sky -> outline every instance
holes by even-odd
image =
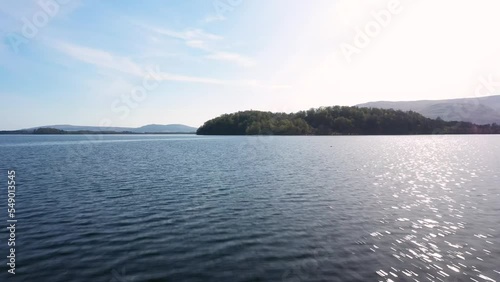
[[[251,109],[278,112],[293,112],[321,106],[350,105],[379,100],[403,101],[429,99],[467,98],[496,95],[500,89],[500,39],[498,35],[500,2],[496,0],[371,0],[272,0],[150,0],[142,1],[120,0],[19,0],[0,2],[0,129],[8,130],[58,124],[137,127],[147,124],[184,124],[196,127],[221,114]]]

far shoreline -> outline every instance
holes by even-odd
[[[145,133],[129,132],[73,132],[67,131],[63,133],[39,133],[29,132],[7,131],[0,131],[0,135],[32,135],[36,136],[43,135],[196,135],[196,132],[153,132],[149,133],[149,132]]]

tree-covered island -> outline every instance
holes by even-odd
[[[500,134],[500,125],[495,124],[477,125],[469,122],[449,121],[444,121],[440,118],[436,119],[427,118],[418,113],[411,111],[406,112],[398,110],[341,106],[323,107],[295,113],[277,113],[257,111],[245,111],[229,114],[225,114],[206,122],[197,131],[197,135],[401,135],[424,134]]]

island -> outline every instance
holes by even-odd
[[[478,125],[470,122],[454,121],[445,121],[439,117],[435,119],[428,118],[414,111],[405,111],[390,109],[370,108],[343,106],[333,106],[329,107],[312,108],[306,111],[301,111],[294,113],[276,113],[251,110],[222,115],[206,122],[195,133],[199,135],[405,135],[428,134],[500,134],[500,125],[494,123],[490,124]]]

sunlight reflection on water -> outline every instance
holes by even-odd
[[[15,276],[22,281],[107,281],[118,278],[125,281],[350,281],[500,281],[500,160],[500,136],[403,136],[265,137],[127,136],[105,136],[101,141],[89,144],[92,150],[82,150],[79,144],[87,139],[83,136],[0,136],[1,169],[13,166],[19,175],[19,220],[23,223],[19,238],[19,256],[22,260],[22,272]],[[7,233],[0,233],[0,242],[5,242]]]

